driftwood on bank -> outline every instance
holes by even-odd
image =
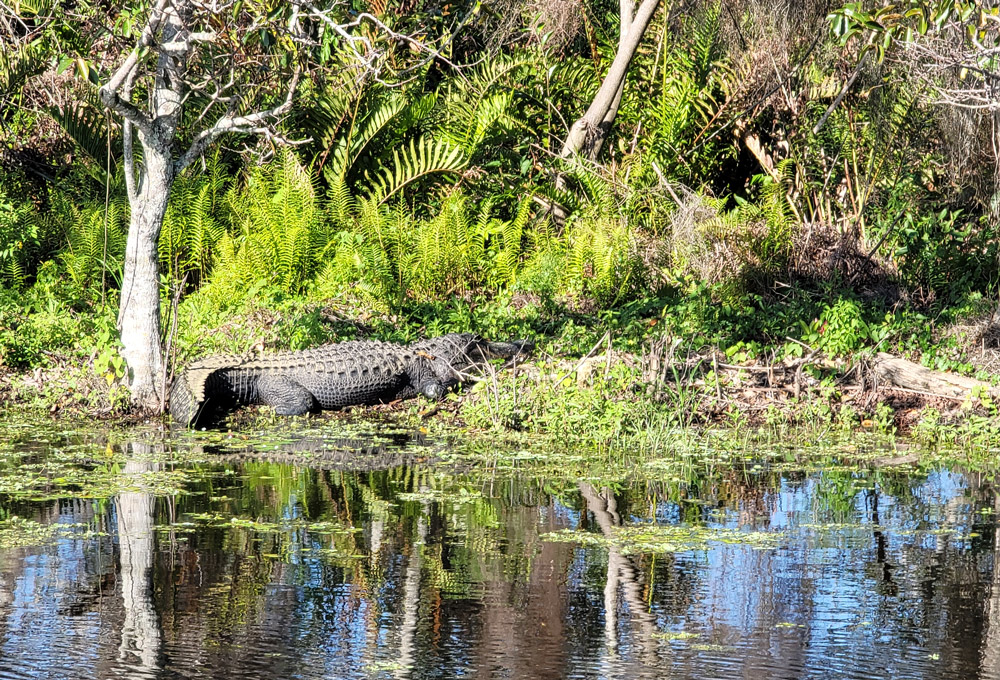
[[[898,356],[883,352],[877,353],[871,360],[849,365],[828,358],[814,350],[807,352],[805,357],[755,365],[724,364],[714,353],[681,352],[679,340],[654,342],[643,356],[608,350],[598,355],[598,349],[611,343],[606,335],[590,352],[577,362],[567,363],[558,383],[575,373],[577,385],[589,384],[598,373],[607,373],[613,363],[623,362],[642,368],[643,382],[652,387],[654,397],[661,385],[680,382],[692,387],[705,386],[708,371],[727,376],[720,381],[709,381],[729,392],[783,391],[798,398],[802,389],[817,385],[818,381],[803,371],[807,367],[815,367],[830,375],[839,376],[837,383],[841,388],[867,390],[876,386],[956,401],[1000,396],[1000,390],[987,382],[947,372],[933,370]]]
[[[913,362],[881,351],[876,355],[873,370],[879,380],[897,387],[923,393],[929,395],[963,400],[971,397],[983,395],[995,395],[998,390],[986,382],[955,374],[929,369]]]

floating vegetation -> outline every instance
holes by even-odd
[[[481,492],[464,487],[459,487],[452,490],[440,489],[427,489],[414,492],[401,492],[395,495],[397,500],[405,502],[448,502],[454,504],[473,503],[483,500],[484,496]]]
[[[696,633],[681,631],[667,631],[665,632],[657,632],[652,634],[653,639],[660,639],[670,641],[676,641],[683,642],[691,639],[695,639],[700,636]]]
[[[260,533],[283,533],[303,529],[313,534],[330,535],[347,535],[359,532],[359,528],[344,525],[338,522],[326,520],[318,520],[312,521],[302,518],[289,519],[278,522],[257,520],[241,517],[237,517],[216,513],[190,513],[184,516],[192,521],[174,523],[157,527],[161,531],[168,531],[175,528],[184,529],[199,527],[229,527],[246,529]]]
[[[0,521],[0,549],[8,549],[44,545],[62,538],[72,538],[83,539],[101,535],[86,524],[78,523],[51,523],[45,524],[32,520],[15,516]]]
[[[770,549],[779,545],[785,535],[780,532],[766,532],[697,526],[653,525],[614,527],[610,535],[598,534],[586,531],[565,529],[543,534],[543,540],[576,543],[589,546],[614,547],[622,554],[661,554],[708,549],[714,543],[743,545],[756,549]]]

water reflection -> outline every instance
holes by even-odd
[[[428,442],[317,437],[294,441],[266,452],[212,453],[194,460],[171,456],[192,446],[168,440],[113,446],[115,459],[102,463],[106,442],[93,443],[74,464],[87,473],[86,481],[35,464],[65,458],[68,442],[14,446],[11,463],[25,479],[43,469],[41,485],[56,501],[27,495],[0,473],[0,520],[14,516],[67,530],[16,546],[0,528],[0,677],[311,678],[724,678],[1000,678],[1000,569],[995,569],[1000,498],[992,481],[954,468],[925,472],[872,468],[805,470],[735,467],[681,477],[634,466],[615,483],[578,479],[571,468],[507,469],[468,464],[446,467],[430,461]],[[697,526],[708,533],[658,553],[617,541],[623,526]],[[552,539],[561,530],[583,530],[596,539],[581,544]],[[730,530],[762,532],[773,539],[759,544],[735,540]]]
[[[115,501],[115,509],[119,547],[119,574],[124,613],[118,659],[130,662],[133,669],[155,677],[162,640],[158,617],[153,601],[152,572],[154,553],[154,519],[155,497],[147,491],[130,491],[119,494]],[[127,460],[122,473],[133,481],[138,488],[142,488],[142,473],[160,470],[160,464],[138,460]],[[150,451],[147,445],[133,443],[130,448],[143,457],[148,457]]]

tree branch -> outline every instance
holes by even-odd
[[[296,66],[285,99],[277,106],[270,109],[243,116],[226,115],[221,118],[211,127],[202,131],[197,135],[188,149],[174,164],[175,173],[180,173],[194,161],[202,155],[209,145],[224,134],[233,133],[262,133],[267,132],[267,128],[263,127],[268,122],[281,116],[290,110],[295,92],[301,75],[301,67]]]
[[[145,50],[154,43],[156,33],[163,21],[169,0],[158,0],[150,13],[150,17],[140,36],[136,46],[107,83],[99,89],[100,99],[106,106],[133,124],[146,135],[153,136],[153,122],[151,118],[124,98],[119,93],[126,81],[134,80],[134,73],[140,58]]]

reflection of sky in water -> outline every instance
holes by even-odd
[[[145,670],[158,677],[390,678],[476,677],[879,678],[998,678],[981,658],[1000,658],[1000,631],[989,625],[994,520],[977,512],[992,505],[993,491],[954,471],[933,471],[924,479],[819,473],[759,480],[694,499],[651,502],[646,493],[620,494],[618,512],[637,521],[679,522],[695,513],[713,527],[783,532],[778,547],[764,549],[714,542],[700,550],[623,559],[606,548],[545,541],[544,532],[562,529],[601,530],[571,492],[552,497],[539,491],[482,499],[473,492],[465,502],[386,499],[376,512],[365,506],[360,488],[405,490],[397,483],[370,484],[369,474],[297,477],[291,490],[260,475],[254,488],[227,494],[277,522],[350,519],[358,530],[349,541],[295,527],[271,536],[219,525],[184,534],[174,543],[158,533],[149,590],[161,635],[154,667]],[[140,676],[135,654],[120,656],[124,608],[116,535],[0,552],[8,603],[0,604],[0,678],[96,678]],[[115,534],[117,523],[112,503],[68,504],[58,521],[88,522]],[[176,514],[240,509],[211,505],[217,490],[174,498]],[[166,499],[160,499],[155,521],[167,522]],[[341,540],[335,559],[321,552]],[[607,590],[609,567],[620,569]]]
[[[52,545],[20,556],[13,550],[3,565],[17,564],[17,577],[14,583],[11,604],[6,609],[0,628],[0,661],[3,672],[0,677],[74,677],[78,668],[93,668],[98,656],[99,647],[94,643],[102,638],[102,622],[98,612],[87,612],[68,621],[65,612],[74,602],[78,584],[89,582],[93,574],[86,573],[89,563],[87,551],[93,551],[92,542],[61,540]],[[72,523],[73,517],[61,518]],[[112,564],[110,555],[106,555],[108,563]],[[8,668],[7,661],[16,662]]]

